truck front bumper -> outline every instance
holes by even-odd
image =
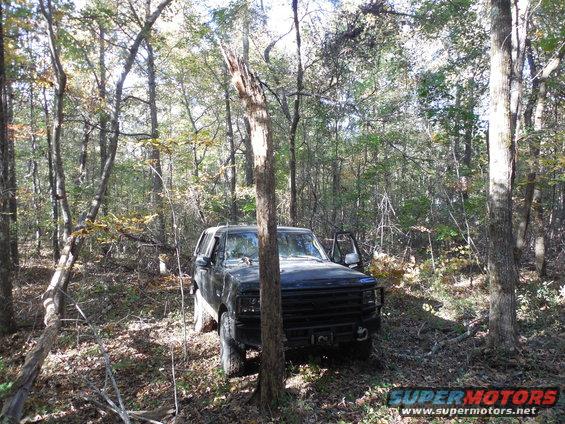
[[[365,340],[372,334],[379,331],[381,325],[380,308],[378,308],[375,314],[369,317],[359,319],[354,322],[326,325],[308,326],[304,326],[288,328],[283,327],[285,347],[293,348],[324,345],[329,346],[335,346],[339,344]],[[251,325],[236,318],[235,325],[235,340],[248,346],[261,347],[261,341],[260,326],[256,325]]]

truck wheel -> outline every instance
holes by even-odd
[[[245,367],[245,350],[244,346],[236,342],[231,335],[232,320],[226,312],[220,318],[220,359],[223,370],[225,374],[228,378],[242,375]]]
[[[373,349],[373,341],[372,337],[368,337],[367,340],[362,341],[358,342],[355,342],[354,346],[354,350],[356,358],[363,361],[370,359]]]
[[[373,351],[373,337],[369,336],[366,340],[362,341],[355,341],[347,344],[343,346],[342,355],[345,355],[345,357],[352,357],[355,359],[363,361],[369,360]]]
[[[215,323],[213,317],[205,310],[201,293],[199,289],[197,289],[193,296],[194,300],[194,328],[195,332],[200,333],[204,333],[212,331],[214,329]]]

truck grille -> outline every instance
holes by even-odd
[[[361,317],[362,305],[362,290],[347,288],[345,289],[317,290],[296,290],[282,293],[283,324],[285,328],[336,324],[354,322]]]
[[[282,290],[283,329],[305,328],[355,323],[360,319],[373,313],[375,309],[374,305],[363,308],[362,299],[362,291],[368,287],[349,287],[334,289],[304,289]],[[249,326],[254,320],[258,326],[259,314],[257,313],[240,316],[240,320],[246,322]],[[258,293],[245,293],[258,296]]]

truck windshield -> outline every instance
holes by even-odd
[[[314,236],[310,233],[288,232],[279,232],[277,235],[278,242],[279,258],[282,260],[307,259],[316,260],[323,260],[328,259]],[[227,265],[248,261],[258,261],[258,237],[257,233],[252,231],[228,234],[225,247],[225,261]]]

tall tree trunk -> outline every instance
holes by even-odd
[[[338,226],[337,219],[338,210],[341,204],[340,195],[340,164],[338,158],[339,130],[339,122],[336,117],[335,128],[335,138],[334,153],[332,162],[331,167],[331,173],[332,181],[331,179],[332,201],[331,221],[330,223],[333,227],[329,230],[333,232]]]
[[[534,215],[534,225],[535,233],[534,244],[535,266],[537,274],[541,277],[546,275],[546,244],[545,223],[542,199],[542,190],[539,183],[535,185],[535,186],[532,198],[532,208]]]
[[[236,163],[235,152],[234,135],[233,130],[231,108],[229,94],[229,77],[226,68],[225,73],[224,96],[226,127],[226,136],[228,144],[228,170],[227,174],[230,193],[230,204],[229,208],[230,212],[229,214],[231,223],[237,223],[238,215],[236,189]]]
[[[224,52],[224,57],[234,84],[244,105],[251,127],[251,137],[254,155],[257,205],[256,213],[259,239],[259,263],[261,318],[261,338],[262,342],[261,361],[258,383],[261,407],[267,409],[280,401],[284,390],[284,358],[279,257],[278,258],[274,157],[271,120],[267,108],[265,95],[257,78],[248,68],[247,64],[230,52]]]
[[[254,177],[253,173],[254,165],[253,149],[251,141],[251,128],[249,120],[247,116],[244,117],[245,135],[243,142],[245,149],[245,164],[244,168],[245,174],[245,185],[248,187],[252,186],[254,182]],[[244,14],[242,47],[243,53],[243,60],[245,63],[249,63],[249,41],[250,19],[250,9],[249,0],[245,0],[245,7]]]
[[[519,128],[517,128],[518,118],[520,115],[522,101],[523,87],[523,71],[525,59],[526,39],[529,24],[530,14],[530,0],[513,0],[512,9],[512,72],[513,76],[511,80],[511,122],[514,140],[515,143],[519,132]]]
[[[78,188],[87,178],[87,170],[88,148],[88,144],[89,146],[91,128],[89,123],[85,120],[83,125],[83,136],[81,146],[81,150],[79,156],[78,167],[78,171],[75,180],[75,184]]]
[[[518,264],[527,243],[527,235],[534,196],[537,196],[536,203],[536,228],[535,243],[536,267],[542,276],[545,272],[545,259],[545,230],[543,222],[543,210],[541,206],[542,196],[541,189],[536,189],[536,183],[540,174],[544,170],[540,170],[539,159],[541,147],[541,133],[544,127],[545,104],[547,95],[547,82],[551,75],[558,69],[565,52],[565,46],[562,45],[556,55],[540,70],[535,62],[531,48],[531,44],[527,42],[528,46],[527,55],[528,63],[532,79],[532,92],[524,113],[524,130],[528,135],[531,165],[528,172],[522,208],[519,212],[517,228],[515,253]]]
[[[59,236],[59,211],[56,190],[56,175],[54,169],[53,162],[51,134],[48,130],[46,134],[47,144],[48,175],[50,192],[51,208],[52,230],[51,238],[52,242],[52,255],[54,263],[58,262],[60,257]],[[43,89],[43,96],[44,104],[43,104],[46,128],[49,128],[51,124],[49,116],[49,111],[45,87]]]
[[[100,128],[99,133],[100,169],[100,176],[103,172],[107,157],[107,127],[108,123],[107,104],[107,90],[106,86],[107,82],[106,69],[106,53],[105,30],[103,23],[99,20],[98,24],[99,28],[98,46],[99,50],[98,60],[99,74],[99,81],[98,88],[99,100],[102,106],[99,115],[99,124]]]
[[[12,287],[10,259],[9,203],[8,180],[8,140],[6,114],[6,73],[4,53],[4,33],[3,29],[4,17],[4,5],[2,1],[0,4],[0,335],[4,335],[15,331],[15,326],[13,312]]]
[[[42,232],[40,218],[39,199],[41,195],[40,183],[38,171],[37,152],[36,124],[35,119],[34,90],[34,82],[32,79],[30,82],[29,100],[30,114],[29,118],[30,126],[30,131],[31,157],[29,162],[31,179],[32,179],[33,203],[35,222],[35,231],[36,253],[39,256],[41,252],[41,238]]]
[[[462,175],[461,179],[462,195],[464,201],[468,199],[469,193],[469,188],[471,173],[472,149],[473,130],[474,122],[472,118],[467,118],[465,122],[464,137],[464,150],[462,160]],[[472,112],[474,108],[473,104],[471,111]]]
[[[150,173],[152,179],[151,202],[153,208],[157,216],[157,231],[156,239],[162,246],[166,245],[165,218],[164,217],[163,196],[164,186],[160,151],[158,147],[152,146],[149,153],[151,166]],[[156,97],[156,74],[153,48],[148,35],[145,42],[147,49],[147,62],[149,102],[151,125],[151,138],[155,141],[159,139],[158,119]],[[166,265],[163,256],[166,252],[160,251],[159,256],[160,271],[162,275],[167,273]]]
[[[21,418],[25,401],[31,390],[45,359],[55,343],[61,324],[61,319],[58,313],[60,303],[63,295],[60,289],[69,278],[74,264],[84,241],[82,234],[88,224],[94,222],[104,199],[113,168],[119,135],[119,120],[121,113],[123,90],[124,83],[132,67],[140,45],[146,35],[163,10],[172,0],[164,0],[147,19],[137,35],[130,48],[116,85],[111,124],[111,137],[109,141],[109,153],[102,176],[85,218],[70,235],[67,239],[57,267],[46,291],[43,296],[43,302],[45,309],[44,323],[45,327],[38,341],[28,353],[21,371],[4,403],[0,417],[9,422],[18,422]]]
[[[62,66],[59,55],[59,49],[53,21],[53,12],[51,0],[41,0],[39,3],[42,14],[47,24],[50,54],[55,77],[54,85],[55,89],[54,96],[54,110],[51,134],[52,149],[52,153],[54,161],[54,169],[56,177],[56,190],[57,196],[61,209],[61,215],[63,219],[63,237],[66,239],[70,234],[72,230],[72,219],[66,189],[64,169],[61,150],[61,137],[63,122],[64,101],[67,79],[66,74]]]
[[[19,268],[18,230],[17,199],[16,157],[14,132],[11,127],[13,123],[13,97],[14,97],[11,83],[7,82],[6,87],[7,119],[8,154],[8,179],[9,201],[10,231],[10,255],[12,268],[13,272]]]
[[[198,152],[198,143],[197,141],[198,135],[201,129],[198,128],[197,123],[192,113],[190,102],[182,77],[181,76],[180,82],[183,98],[183,102],[185,105],[194,133],[194,139],[191,145],[193,164],[192,174],[196,183],[200,178],[199,172],[199,168],[206,155],[206,150],[205,148],[204,153],[199,159]],[[201,203],[201,192],[197,189],[193,191],[194,195],[196,209],[202,223],[206,222]]]
[[[303,89],[303,71],[301,49],[301,43],[300,24],[298,14],[298,0],[292,0],[292,6],[296,40],[297,69],[296,86],[296,96],[294,101],[293,114],[290,130],[289,139],[289,149],[290,157],[289,161],[290,181],[290,217],[291,225],[295,226],[298,220],[297,213],[297,200],[296,177],[296,138],[297,130],[300,118],[300,105],[301,93]]]
[[[512,24],[510,0],[491,0],[491,48],[490,87],[489,142],[488,240],[488,273],[490,293],[489,347],[511,351],[515,350],[517,338],[516,317],[516,301],[515,288],[519,278],[513,256],[512,215],[512,180],[514,163],[513,158],[514,148],[513,144],[510,105],[511,63],[511,36]]]

